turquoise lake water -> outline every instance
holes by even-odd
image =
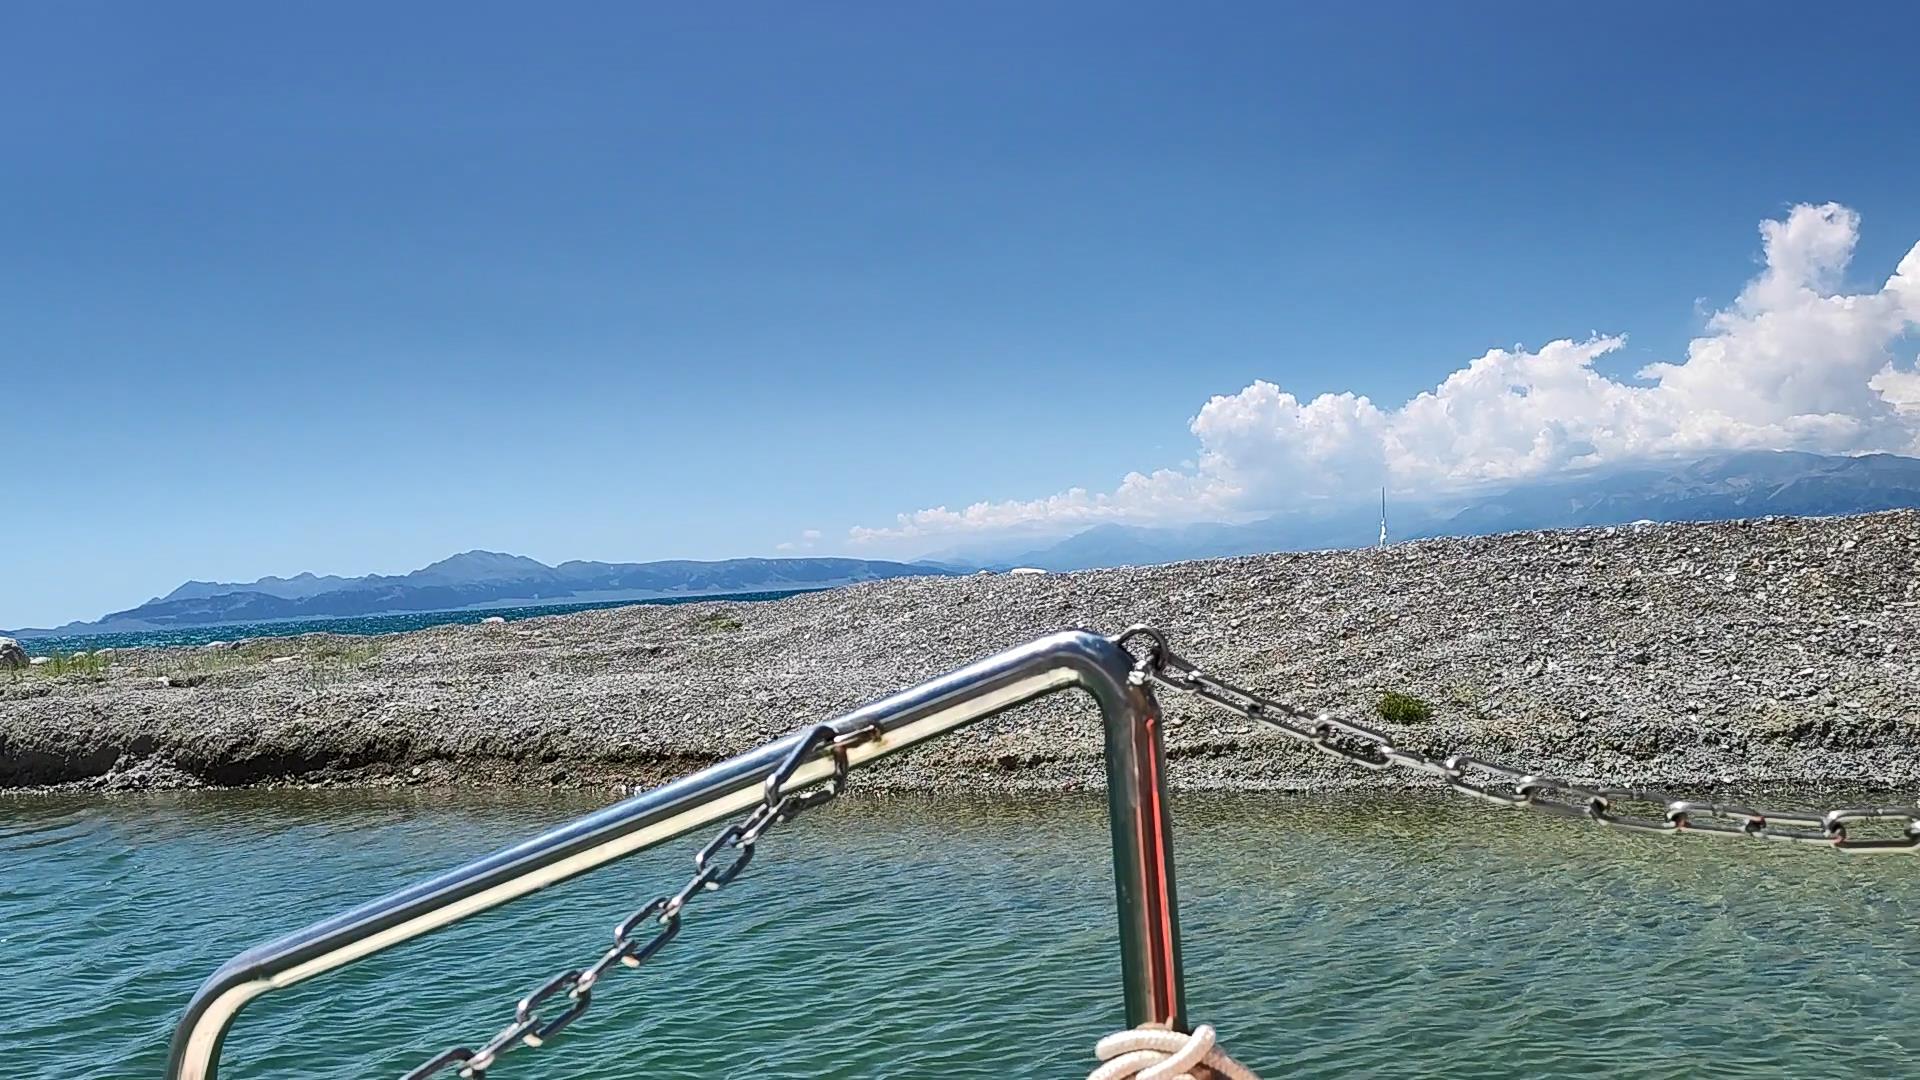
[[[29,655],[53,655],[107,648],[127,648],[145,646],[191,646],[249,638],[290,636],[318,632],[353,635],[373,635],[403,632],[450,624],[471,624],[496,615],[511,621],[533,617],[640,604],[667,605],[712,601],[750,602],[777,599],[815,590],[792,590],[599,602],[413,613],[356,617],[187,627],[122,633],[36,637],[21,640]]]
[[[1885,1078],[1912,1074],[1920,1060],[1920,859],[1634,836],[1439,800],[1357,802],[1275,797],[1187,798],[1177,804],[1178,858],[1192,1016],[1220,1028],[1233,1052],[1271,1078],[1398,1077]],[[643,970],[614,969],[585,1017],[546,1047],[504,1057],[491,1079],[658,1077],[1084,1077],[1095,1038],[1121,1025],[1108,847],[1099,802],[850,799],[772,836],[742,878],[690,908],[682,935]],[[592,804],[553,797],[312,792],[0,799],[0,995],[10,1003],[7,1076],[75,1080],[159,1076],[173,1019],[201,978],[240,949],[561,821]],[[477,1044],[509,1020],[513,1001],[557,972],[593,960],[629,909],[684,879],[696,840],[689,838],[252,1004],[229,1041],[225,1078],[394,1078],[451,1043]]]

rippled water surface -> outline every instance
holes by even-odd
[[[1178,804],[1179,861],[1191,1009],[1268,1077],[1887,1077],[1911,1074],[1920,1058],[1920,860],[1621,835],[1443,801],[1362,803],[1247,797]],[[746,875],[690,910],[683,934],[644,970],[615,969],[584,1018],[545,1048],[509,1055],[492,1077],[1069,1077],[1086,1073],[1092,1040],[1122,1022],[1103,810],[1094,800],[1011,802],[868,800],[828,808],[770,839]],[[0,998],[9,1002],[7,1076],[81,1078],[159,1076],[170,1026],[200,978],[240,949],[566,818],[587,804],[525,797],[219,793],[90,800],[0,800]],[[683,841],[252,1004],[229,1039],[224,1077],[393,1078],[449,1044],[482,1040],[509,1019],[514,999],[552,974],[594,959],[620,916],[685,875],[692,844]]]

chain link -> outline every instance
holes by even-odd
[[[1153,627],[1135,626],[1115,639],[1123,646],[1144,639],[1150,648],[1137,660],[1136,678],[1202,699],[1334,757],[1376,772],[1395,767],[1431,775],[1453,790],[1501,806],[1591,821],[1627,831],[1750,838],[1822,845],[1849,852],[1908,852],[1920,847],[1920,805],[1900,807],[1848,807],[1825,810],[1771,810],[1682,799],[1652,790],[1620,787],[1586,788],[1458,754],[1436,757],[1399,745],[1383,732],[1263,696],[1212,676],[1170,649],[1166,636]],[[1865,837],[1850,835],[1849,825],[1868,821],[1891,822],[1898,835]]]
[[[590,1006],[593,991],[614,967],[638,968],[678,935],[686,906],[699,894],[718,890],[736,879],[752,860],[757,842],[771,829],[844,793],[848,774],[848,748],[874,736],[879,730],[870,726],[842,736],[825,724],[811,728],[765,782],[762,801],[744,818],[728,825],[694,856],[695,873],[678,892],[654,898],[614,927],[614,945],[588,967],[562,972],[517,1002],[512,1021],[477,1050],[462,1046],[449,1049],[406,1074],[403,1080],[423,1080],[453,1068],[462,1080],[482,1080],[504,1054],[522,1047],[538,1048],[578,1019]],[[785,789],[798,769],[824,747],[831,753],[835,772],[823,785],[792,792]],[[560,997],[566,1006],[549,1020],[540,1014],[544,1005]],[[728,849],[734,852],[729,862],[721,859]]]

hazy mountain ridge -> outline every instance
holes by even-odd
[[[166,595],[149,602],[154,603],[165,601],[205,598],[238,591],[250,591],[288,599],[298,599],[349,586],[355,580],[331,575],[322,577],[309,573],[302,573],[290,578],[269,576],[247,585],[192,580],[185,583]]]
[[[1792,452],[1752,452],[1707,458],[1678,467],[1626,469],[1588,480],[1556,482],[1515,489],[1479,502],[1452,515],[1435,534],[1464,535],[1506,530],[1617,524],[1643,518],[1655,520],[1710,520],[1765,516],[1832,516],[1920,506],[1920,460],[1888,454],[1838,457]]]
[[[290,578],[268,577],[252,583],[189,582],[162,598],[88,622],[76,622],[48,631],[22,630],[22,635],[118,632],[172,627],[449,610],[477,607],[774,591],[829,587],[861,581],[909,576],[950,574],[954,571],[927,565],[845,558],[734,559],[719,561],[674,560],[640,563],[570,561],[553,567],[523,556],[477,550],[456,555],[404,575],[369,575],[357,578],[303,574]]]
[[[1411,503],[1395,499],[1387,510],[1390,538],[1395,541],[1441,536],[1475,536],[1516,531],[1625,524],[1635,521],[1705,521],[1772,516],[1824,517],[1920,507],[1920,459],[1888,454],[1833,456],[1787,451],[1749,451],[1715,455],[1687,462],[1648,464],[1520,485],[1472,497]],[[1026,565],[1055,570],[1150,564],[1268,552],[1365,547],[1377,542],[1380,524],[1379,502],[1364,499],[1344,506],[1245,523],[1161,527],[1101,525],[991,565]]]

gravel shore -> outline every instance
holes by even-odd
[[[612,788],[655,783],[1043,633],[1076,625],[1110,633],[1136,621],[1163,627],[1179,650],[1218,675],[1371,725],[1384,692],[1408,693],[1432,704],[1431,720],[1392,731],[1421,748],[1454,750],[1572,779],[1696,789],[1920,790],[1920,513],[1898,512],[1850,518],[1637,526],[1407,543],[1380,550],[1275,555],[1063,574],[890,580],[769,602],[629,607],[365,639],[318,635],[197,648],[124,650],[83,671],[0,674],[0,788],[100,789],[265,784],[550,785]],[[1100,786],[1100,732],[1090,701],[1060,694],[860,774],[862,786],[900,789],[1077,790]],[[1260,789],[1417,784],[1417,778],[1362,773],[1194,702],[1168,697],[1171,780],[1180,789]]]

